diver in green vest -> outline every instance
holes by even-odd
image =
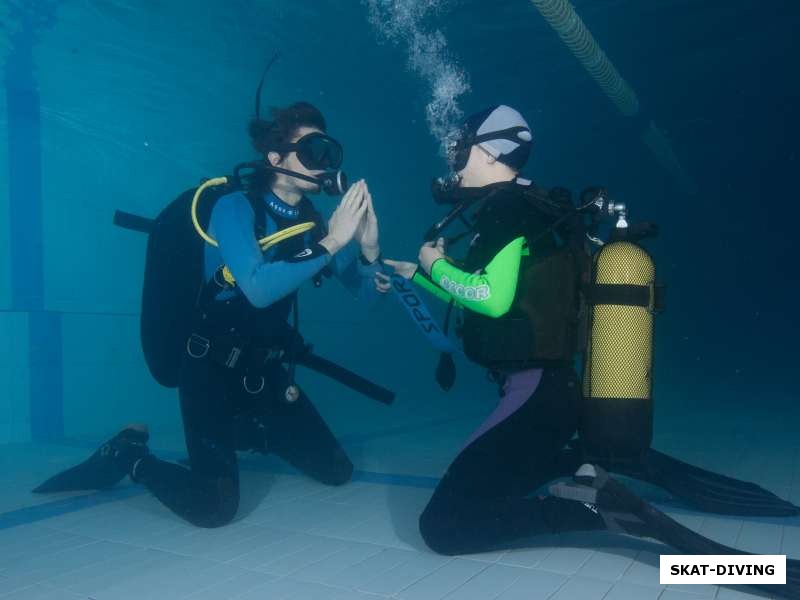
[[[583,397],[574,363],[581,346],[582,293],[592,264],[579,209],[574,208],[565,189],[543,190],[519,175],[533,147],[531,130],[519,112],[502,104],[469,116],[450,152],[451,175],[434,183],[434,199],[456,205],[448,216],[431,229],[415,263],[384,259],[400,278],[410,280],[463,313],[460,331],[466,357],[489,370],[503,388],[498,406],[468,439],[442,478],[420,518],[420,532],[429,547],[440,554],[455,555],[524,547],[537,535],[576,531],[602,530],[657,539],[687,554],[743,553],[699,536],[645,502],[609,475],[607,469],[656,483],[697,508],[728,514],[786,516],[798,514],[799,508],[757,486],[705,471],[651,450],[635,465],[587,463],[580,448],[570,447],[581,421]],[[463,262],[450,258],[441,232],[458,216],[468,224],[469,248]],[[770,586],[775,594],[800,594],[800,562],[787,562],[787,586]],[[578,208],[593,205],[601,189],[591,188],[583,193]],[[548,495],[533,495],[545,484],[571,475],[572,481],[553,484]],[[464,217],[468,209],[476,209],[471,219]]]

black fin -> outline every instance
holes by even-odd
[[[684,554],[695,555],[749,555],[753,553],[726,546],[703,536],[684,526],[631,492],[623,484],[611,477],[603,468],[593,465],[582,465],[574,476],[574,483],[558,483],[549,488],[555,496],[594,505],[607,524],[609,530],[641,537],[649,537],[657,540]],[[764,591],[781,598],[800,599],[800,560],[787,559],[787,576],[785,585],[754,584],[747,587]]]
[[[658,486],[695,508],[707,512],[729,515],[750,516],[792,516],[800,514],[800,508],[756,484],[736,479],[700,468],[651,449],[643,458],[641,468],[633,476]],[[620,470],[620,474],[626,475],[625,470]]]
[[[150,436],[146,430],[135,428],[126,428],[104,444],[85,461],[50,478],[33,490],[34,493],[51,493],[71,491],[109,489],[121,481],[128,473],[126,462],[139,455],[143,456],[147,454],[146,444]],[[124,453],[124,459],[119,458]]]
[[[691,507],[704,512],[726,515],[780,517],[800,515],[799,507],[754,483],[740,480],[703,469],[667,455],[651,448],[637,463],[599,460],[598,464],[609,471],[646,482],[661,488]],[[565,468],[573,467],[581,452],[580,440],[575,440],[562,453],[570,461],[562,461]],[[564,476],[561,471],[557,476]]]

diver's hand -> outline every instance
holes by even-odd
[[[351,241],[367,209],[367,204],[365,200],[365,185],[363,179],[351,186],[329,220],[328,226],[329,230],[327,236],[319,242],[332,256]]]
[[[354,235],[354,239],[360,244],[362,253],[365,259],[371,263],[375,261],[380,256],[378,221],[374,208],[371,195],[368,189],[366,182],[364,182],[364,196],[367,207],[366,211]]]
[[[385,273],[377,272],[374,281],[376,289],[379,293],[385,294],[389,292],[392,286],[391,281],[391,277]]]
[[[394,272],[407,280],[411,280],[418,269],[418,265],[414,263],[403,261],[397,261],[389,259],[384,259],[383,263],[394,269]]]
[[[419,257],[419,263],[426,273],[430,274],[434,262],[439,259],[445,258],[445,249],[444,238],[440,238],[435,242],[426,242],[420,249],[418,259]]]

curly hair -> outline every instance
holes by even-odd
[[[254,148],[260,153],[264,155],[274,150],[277,145],[290,141],[301,127],[313,127],[322,131],[326,131],[326,122],[321,112],[314,106],[307,102],[298,102],[284,108],[270,108],[271,121],[257,118],[252,119],[249,125],[249,134]]]

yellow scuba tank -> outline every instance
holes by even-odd
[[[587,457],[634,461],[651,446],[653,425],[652,381],[654,314],[657,307],[654,260],[642,247],[628,241],[615,241],[604,246],[594,257],[588,296],[589,312],[589,334],[584,362],[583,391],[584,400],[579,433]]]

